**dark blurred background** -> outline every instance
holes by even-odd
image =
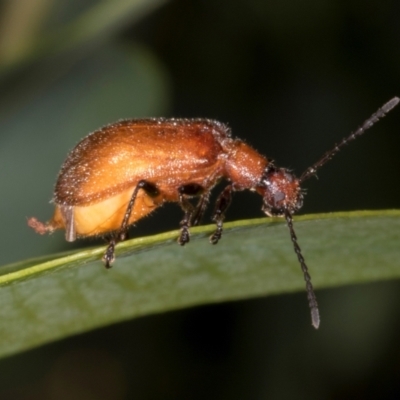
[[[0,256],[0,264],[73,248],[64,242],[63,233],[41,238],[26,227],[26,216],[49,219],[53,210],[50,202],[57,173],[68,151],[86,134],[115,119],[153,116],[214,118],[230,124],[232,132],[281,165],[300,173],[395,94],[400,96],[400,2],[393,0],[370,1],[352,0],[169,0],[100,0],[1,0],[0,7],[0,183],[1,190],[0,219],[3,229]],[[400,286],[398,281],[317,291],[323,318],[320,331],[313,331],[303,310],[306,305],[304,293],[198,308],[138,319],[77,336],[0,361],[0,399],[245,399],[400,399]],[[365,209],[398,208],[400,203],[399,172],[400,110],[396,110],[345,150],[305,185],[308,192],[302,213]],[[177,228],[182,212],[173,204],[138,224],[132,235],[143,235]],[[260,216],[261,200],[249,192],[236,194],[227,220]],[[90,241],[78,241],[76,247],[96,244]],[[312,275],[318,275],[318,265],[310,266]]]

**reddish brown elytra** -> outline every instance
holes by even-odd
[[[206,208],[211,189],[223,178],[230,182],[217,199],[213,216],[217,228],[210,238],[211,244],[216,244],[221,237],[225,212],[230,203],[233,192],[247,189],[259,193],[263,199],[262,209],[267,216],[285,217],[290,233],[292,242],[304,275],[313,327],[318,328],[320,321],[317,303],[307,266],[301,252],[293,226],[292,215],[302,207],[303,193],[299,184],[312,176],[346,144],[362,134],[399,103],[400,98],[394,97],[369,118],[353,133],[344,139],[297,179],[288,169],[280,168],[239,139],[233,139],[227,126],[219,122],[203,119],[158,119],[128,120],[109,125],[87,136],[71,151],[61,169],[54,192],[55,214],[49,222],[43,224],[35,218],[30,218],[27,223],[38,233],[43,234],[61,228],[66,229],[66,241],[73,241],[78,237],[110,234],[110,241],[103,258],[106,267],[110,268],[114,260],[115,245],[126,238],[129,226],[166,202],[178,202],[184,213],[178,244],[183,245],[190,241],[189,228],[198,224]],[[199,197],[197,205],[193,206],[188,199]]]

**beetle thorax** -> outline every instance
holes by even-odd
[[[263,207],[263,211],[269,216],[283,216],[286,210],[291,214],[295,213],[303,205],[303,196],[298,179],[286,169],[282,168],[277,168],[273,166],[269,165],[265,170],[261,180],[259,188],[257,190],[263,197],[264,204]]]

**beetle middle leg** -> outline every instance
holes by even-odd
[[[108,246],[103,256],[103,260],[106,268],[111,268],[112,263],[115,259],[115,247],[117,243],[122,241],[126,239],[128,234],[129,219],[132,213],[137,196],[140,189],[144,190],[149,197],[155,197],[160,193],[155,185],[144,180],[140,180],[133,191],[129,202],[127,207],[119,230],[111,238]]]
[[[214,233],[210,237],[210,244],[217,244],[221,238],[223,229],[223,221],[225,217],[225,213],[231,202],[232,198],[233,186],[228,184],[222,192],[217,199],[214,214],[212,219],[216,224],[217,227]]]
[[[200,198],[192,216],[191,222],[191,226],[197,226],[201,221],[208,204],[209,201],[210,191],[203,193]]]
[[[204,189],[202,186],[195,183],[192,183],[181,186],[178,190],[179,194],[179,203],[181,207],[184,212],[184,216],[180,223],[181,231],[180,235],[178,239],[178,243],[183,246],[190,241],[190,236],[189,227],[198,224],[204,212],[208,202],[209,192],[203,193]],[[198,203],[196,206],[193,206],[187,198],[190,197],[198,196],[202,194]]]

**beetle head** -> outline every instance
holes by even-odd
[[[282,168],[278,168],[270,164],[265,170],[263,174],[257,191],[263,196],[263,202],[264,202],[262,210],[269,216],[284,216],[285,212],[286,211],[292,214],[301,208],[303,203],[303,194],[301,189],[299,180],[291,173],[286,169]]]

